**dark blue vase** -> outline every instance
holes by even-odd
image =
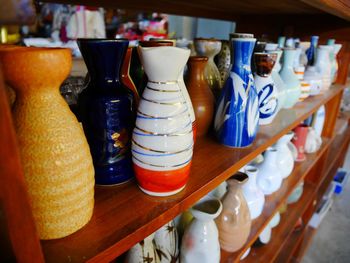
[[[306,51],[306,53],[308,61],[308,65],[314,65],[315,55],[318,43],[319,36],[312,36],[311,39],[310,46]]]
[[[79,98],[79,113],[90,148],[94,163],[96,184],[107,185],[119,184],[130,180],[133,176],[130,147],[130,140],[135,118],[133,106],[133,97],[132,93],[121,81],[121,69],[129,43],[127,40],[109,40],[87,39],[79,39],[78,44],[88,69],[90,80],[88,86],[81,94]]]

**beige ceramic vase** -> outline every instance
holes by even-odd
[[[21,157],[22,164],[38,233],[41,239],[52,239],[65,237],[82,228],[90,219],[92,215],[94,202],[94,170],[88,144],[84,135],[82,128],[59,92],[59,86],[68,75],[71,68],[71,51],[67,49],[22,48],[20,49],[0,50],[0,59],[7,84],[15,89],[17,97],[13,110],[13,116]]]
[[[245,173],[237,172],[237,173],[228,180],[227,179],[228,186],[228,190],[222,199],[223,208],[221,213],[219,217],[215,220],[219,231],[219,235],[220,247],[224,250],[230,252],[234,252],[240,249],[244,245],[247,240],[250,233],[251,225],[251,219],[249,209],[241,188],[242,185],[248,181],[248,177]]]

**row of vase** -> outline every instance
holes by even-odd
[[[196,132],[200,137],[208,131],[214,115],[214,99],[205,76],[205,69],[208,58],[204,56],[188,58],[191,51],[174,47],[172,41],[151,41],[140,43],[139,56],[130,48],[128,40],[79,39],[78,43],[89,72],[87,86],[78,97],[77,120],[57,89],[70,72],[72,60],[70,50],[12,46],[0,46],[0,60],[7,85],[15,91],[16,97],[13,107],[13,116],[25,178],[40,239],[52,239],[64,237],[78,230],[88,222],[92,215],[94,203],[94,184],[109,185],[124,183],[135,176],[141,190],[149,195],[166,196],[178,193],[185,187],[189,178]],[[274,93],[274,83],[268,83],[269,90],[257,89],[260,77],[265,81],[264,73],[269,77],[273,64],[269,58],[277,57],[266,53],[257,53],[259,79],[254,80],[250,66],[255,40],[251,34],[233,34],[231,38],[233,57],[230,75],[217,101],[214,125],[219,141],[228,146],[243,147],[250,145],[256,136],[258,125],[265,113],[278,105],[278,97],[270,101],[269,96]],[[141,80],[144,86],[141,96],[131,76],[135,54],[142,64],[143,74]],[[187,79],[187,90],[183,76],[184,68],[189,58]],[[78,121],[82,123],[83,130]]]

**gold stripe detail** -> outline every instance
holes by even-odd
[[[146,86],[146,88],[152,90],[152,91],[163,92],[182,92],[179,90],[168,90],[158,89],[152,88],[148,86]]]
[[[183,163],[175,165],[168,166],[158,165],[152,164],[142,161],[133,155],[131,156],[139,162],[150,166],[164,168],[178,167],[184,165],[188,164],[192,159],[191,157],[188,161],[187,161]]]
[[[160,81],[156,81],[148,80],[148,82],[156,84],[165,85],[167,85],[178,84],[178,80],[168,81],[163,81],[165,82]]]
[[[179,151],[175,152],[163,151],[153,149],[145,147],[139,144],[133,139],[132,138],[132,143],[145,150],[154,152],[158,153],[169,154],[176,154],[180,153],[185,152],[193,148],[193,146],[192,144],[189,148]]]
[[[163,134],[151,132],[140,128],[137,126],[134,127],[141,131],[147,134],[158,136],[167,136],[169,137],[182,136],[190,134],[192,131],[192,129],[187,132],[183,133],[175,133],[177,132],[167,134]],[[192,125],[191,121],[189,124],[184,127],[185,128],[191,125]]]
[[[142,99],[149,102],[162,105],[177,105],[186,104],[186,102],[185,101],[181,102],[170,102],[172,103],[168,102],[158,102],[153,100],[147,99],[143,97],[140,99]]]

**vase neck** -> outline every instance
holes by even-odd
[[[283,51],[283,61],[282,70],[287,70],[285,69],[292,70],[294,72],[293,70],[293,66],[294,60],[296,54],[296,50],[292,49],[291,50],[287,49]]]
[[[208,62],[208,58],[206,57],[190,57],[189,61],[188,62],[188,80],[191,81],[198,81],[196,82],[206,81],[206,79],[204,73],[205,68]]]
[[[256,40],[254,39],[243,39],[237,38],[239,39],[232,39],[232,67],[231,71],[235,72],[239,72],[241,68],[251,72],[251,59],[255,44]]]

